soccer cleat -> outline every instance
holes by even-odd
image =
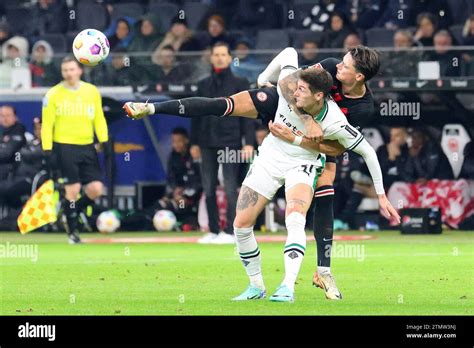
[[[68,236],[69,244],[80,244],[82,243],[78,233],[77,231],[73,231],[69,233],[68,232]]]
[[[240,301],[255,300],[262,299],[266,297],[266,291],[258,288],[251,285],[249,285],[245,291],[241,294],[238,296],[233,298],[232,300],[235,301]]]
[[[217,238],[218,234],[214,233],[207,233],[206,235],[201,238],[199,238],[197,242],[200,244],[211,244],[213,240]]]
[[[233,235],[224,232],[220,232],[217,236],[210,241],[210,244],[235,244],[235,239]]]
[[[151,107],[153,106],[152,104],[148,104],[148,102],[144,103],[128,102],[126,102],[123,107],[127,114],[127,116],[133,119],[139,119],[143,118],[143,117],[154,113],[154,112]]]
[[[327,299],[336,300],[342,300],[342,295],[338,289],[336,285],[335,280],[331,273],[318,274],[317,270],[313,276],[313,286],[318,287],[324,290]]]
[[[294,292],[289,289],[286,285],[281,285],[269,299],[270,301],[277,302],[294,302],[295,298],[294,296]]]

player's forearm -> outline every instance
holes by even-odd
[[[313,141],[305,137],[304,136],[300,145],[300,146],[308,150],[312,150],[320,152],[330,156],[334,156],[334,157],[338,156],[344,152],[345,148],[336,141],[331,141],[327,140],[319,143]]]
[[[385,194],[383,183],[383,177],[380,165],[375,151],[365,139],[364,139],[352,150],[363,157],[368,168],[377,194],[381,195]]]
[[[257,80],[259,87],[267,82],[274,82],[285,77],[280,74],[284,71],[282,70],[287,70],[286,73],[291,74],[298,66],[298,58],[297,53],[295,49],[291,47],[287,47],[276,56],[259,76]]]
[[[231,114],[234,108],[233,100],[230,98],[215,98],[193,97],[175,100],[171,100],[158,103],[148,104],[150,114],[165,114],[183,117],[201,117],[210,115],[223,116]]]

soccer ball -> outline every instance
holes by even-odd
[[[109,211],[105,211],[101,213],[98,217],[96,221],[96,225],[99,232],[102,233],[106,234],[115,232],[120,226],[120,221],[116,212],[115,212],[111,210]]]
[[[100,31],[93,29],[85,29],[78,34],[74,39],[72,47],[74,55],[79,62],[87,66],[94,66],[100,63],[106,59],[110,50],[110,45],[106,36]]]
[[[156,230],[159,231],[168,231],[172,230],[175,226],[177,221],[175,216],[174,213],[168,210],[160,210],[155,213],[155,214],[153,218],[153,224]]]

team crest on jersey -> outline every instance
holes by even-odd
[[[265,92],[259,91],[261,92],[258,92],[256,96],[259,101],[264,102],[267,100],[267,94]]]

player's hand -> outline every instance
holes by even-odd
[[[146,103],[126,102],[123,106],[123,108],[126,112],[128,117],[134,119],[140,119],[147,115],[154,114],[154,108],[153,104]]]
[[[292,144],[296,137],[293,133],[289,128],[281,124],[270,121],[268,125],[269,127],[270,132],[276,137],[288,142]]]
[[[269,87],[267,88],[275,87],[272,83],[268,82],[269,81],[262,83],[258,83],[258,80],[257,82],[257,87],[260,88]]]
[[[197,145],[192,145],[190,149],[190,154],[194,161],[200,160],[201,158],[201,154],[200,147]]]
[[[312,119],[306,122],[305,123],[306,137],[315,142],[322,142],[324,137],[323,131],[320,124],[319,124]]]
[[[401,219],[398,213],[395,209],[391,204],[385,194],[380,194],[382,195],[378,195],[378,197],[380,208],[382,215],[388,219],[394,219],[397,224],[400,224]]]

